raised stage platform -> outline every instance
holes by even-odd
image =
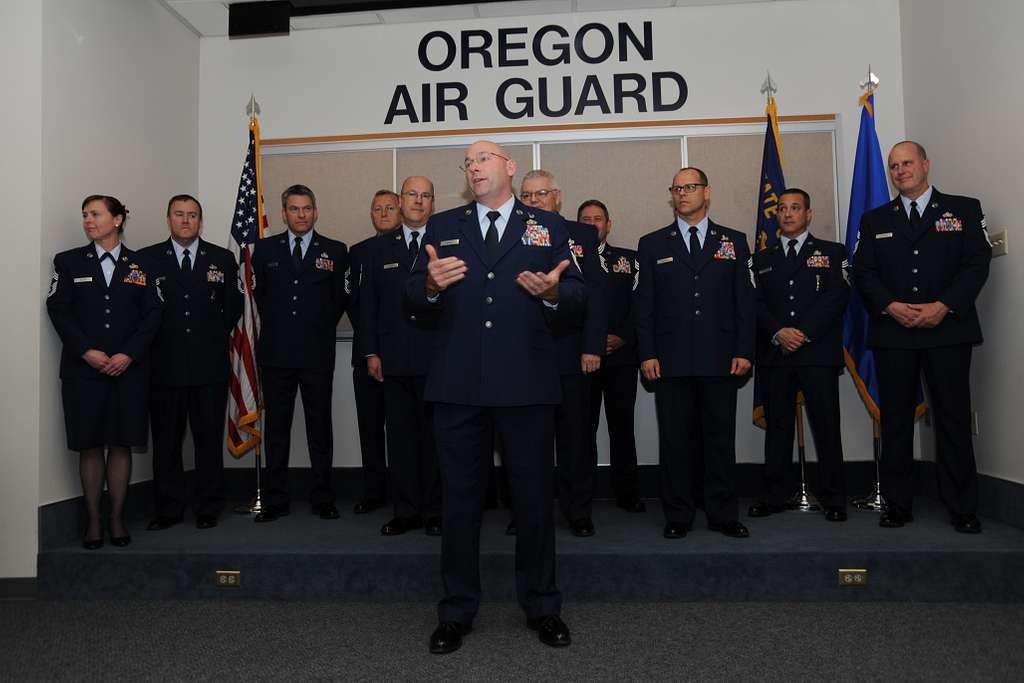
[[[687,539],[670,541],[660,537],[663,520],[658,502],[650,499],[646,514],[627,514],[604,500],[595,506],[596,537],[575,539],[561,520],[556,528],[559,584],[567,601],[748,601],[932,601],[1021,602],[1024,595],[1024,530],[983,517],[984,533],[972,536],[955,533],[943,508],[923,496],[915,502],[915,521],[898,531],[877,527],[878,514],[851,509],[848,523],[829,524],[818,514],[787,513],[754,520],[742,518],[753,534],[748,540],[731,539],[706,530],[702,513]],[[434,601],[441,595],[439,540],[417,532],[387,539],[378,533],[391,511],[353,516],[350,503],[341,501],[342,519],[327,522],[311,515],[306,505],[294,505],[292,515],[270,524],[255,525],[250,517],[226,514],[217,528],[199,531],[190,520],[166,531],[148,532],[141,516],[130,523],[134,543],[128,547],[87,551],[72,539],[44,545],[38,557],[38,596],[57,599],[142,598],[250,598],[373,601]],[[503,510],[487,510],[482,535],[482,578],[486,600],[513,600],[513,538],[503,535],[509,514]],[[839,587],[839,568],[868,569],[866,587]],[[221,588],[216,584],[216,570],[240,570],[240,588]]]

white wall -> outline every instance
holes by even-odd
[[[85,243],[80,220],[80,203],[87,194],[99,193],[118,196],[131,210],[124,239],[130,248],[138,248],[166,238],[165,203],[172,194],[197,192],[199,38],[153,0],[95,0],[85,3],[74,0],[45,0],[42,4],[42,181],[46,197],[41,216],[41,250],[32,269],[33,283],[47,284],[53,254]],[[77,454],[67,451],[59,390],[59,340],[45,316],[41,331],[41,362],[37,376],[39,391],[39,504],[80,496]],[[133,479],[151,479],[151,459],[147,453],[135,455]],[[32,300],[41,308],[44,291]]]
[[[1008,229],[1010,253],[992,261],[990,278],[978,301],[985,342],[973,355],[972,398],[979,417],[980,434],[974,439],[979,472],[1024,484],[1024,459],[1020,455],[1020,392],[1024,382],[1024,368],[1017,357],[1024,332],[1024,312],[1017,297],[1024,288],[1024,231],[1019,223],[1020,164],[1024,141],[1020,118],[1024,105],[1020,71],[1024,53],[1018,32],[1024,24],[1024,5],[1013,0],[993,0],[984,3],[966,4],[949,0],[904,0],[900,1],[907,136],[924,144],[932,161],[931,180],[941,191],[980,197],[990,233]]]
[[[810,0],[510,18],[422,24],[368,26],[297,32],[288,37],[241,40],[210,38],[201,40],[200,86],[199,185],[207,214],[207,237],[225,244],[246,140],[244,107],[253,92],[262,106],[262,133],[268,138],[514,126],[541,123],[589,123],[613,120],[651,120],[761,116],[765,100],[758,90],[768,68],[779,87],[780,114],[838,113],[837,155],[840,214],[845,221],[859,115],[858,86],[870,64],[885,82],[877,97],[879,135],[883,146],[903,138],[902,73],[898,0]],[[438,73],[426,71],[420,64],[416,52],[421,36],[438,29],[457,35],[459,30],[525,26],[533,31],[547,24],[562,24],[571,33],[585,23],[626,21],[638,29],[645,20],[653,21],[654,60],[540,67],[482,69],[475,57],[468,71],[453,67]],[[596,74],[605,79],[622,71],[646,72],[676,70],[688,80],[689,97],[682,110],[659,114],[587,115],[562,119],[503,119],[493,101],[497,84],[511,76],[557,80],[564,74]],[[460,80],[469,86],[469,120],[411,125],[406,121],[385,127],[384,116],[396,85],[404,82],[415,94],[420,83]],[[337,466],[359,465],[347,344],[341,344],[333,404]],[[843,381],[843,434],[849,459],[871,459],[871,423],[849,381]],[[747,462],[762,462],[763,432],[749,425],[751,390],[748,385],[739,398],[738,458]],[[638,450],[642,462],[657,462],[656,431],[652,397],[642,392],[637,409]],[[295,420],[292,464],[308,465],[303,426]],[[272,209],[267,213],[274,230],[280,230],[278,215]],[[251,466],[248,458],[233,465]]]
[[[4,320],[3,351],[0,358],[0,499],[0,578],[35,576],[36,568],[40,417],[39,402],[40,329],[42,318],[43,276],[39,273],[40,241],[38,229],[42,202],[40,147],[42,10],[37,0],[15,0],[0,4],[0,80],[8,96],[0,112],[3,129],[6,133],[5,160],[0,166],[0,203],[13,210],[8,215],[10,233],[0,274],[0,320]]]

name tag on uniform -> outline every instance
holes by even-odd
[[[875,235],[875,239],[881,239],[892,238],[894,234],[893,232],[888,232],[884,233],[879,233]]]
[[[669,257],[665,257],[657,260],[656,265],[660,265],[673,262],[673,258],[674,257],[670,256]]]
[[[270,268],[275,268],[279,266],[279,262],[277,261],[272,261],[267,263],[267,267]]]
[[[770,266],[769,267],[763,268],[758,271],[758,274],[764,274],[772,271],[774,267]]]
[[[93,277],[89,276],[85,277],[78,277],[74,278],[74,283],[89,283],[93,281]]]
[[[458,246],[460,243],[460,239],[450,239],[446,240],[442,240],[439,244],[440,247],[453,246]]]
[[[400,264],[398,262],[394,262],[392,263],[384,264],[383,267],[384,270],[391,269],[399,268]]]

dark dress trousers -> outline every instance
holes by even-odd
[[[573,264],[583,275],[586,291],[586,302],[583,315],[574,320],[563,320],[556,323],[554,329],[563,400],[555,412],[555,429],[557,468],[557,489],[560,509],[568,522],[591,517],[594,484],[597,462],[591,444],[590,411],[591,375],[582,373],[581,358],[582,353],[603,356],[606,342],[607,300],[607,284],[601,271],[597,250],[597,230],[592,226],[567,220],[570,252]]]
[[[912,227],[899,197],[863,215],[853,267],[855,282],[870,315],[868,342],[874,353],[879,384],[882,448],[880,477],[883,496],[891,507],[904,514],[912,511],[913,481],[913,425],[919,379],[923,371],[936,434],[936,458],[940,496],[952,515],[976,514],[978,493],[971,429],[971,408],[969,374],[972,346],[983,342],[975,301],[987,278],[992,253],[978,199],[943,194],[934,189],[917,227]],[[904,328],[884,312],[890,302],[925,303],[938,300],[951,309],[940,324],[933,328]]]
[[[188,249],[193,268],[186,274],[182,271],[170,239],[139,251],[150,264],[164,300],[164,310],[160,328],[153,342],[150,401],[156,517],[181,518],[186,506],[187,496],[182,451],[186,423],[190,424],[195,450],[195,512],[197,516],[215,516],[221,512],[224,500],[223,471],[224,432],[230,369],[228,355],[229,336],[242,311],[242,296],[238,286],[238,267],[234,255],[226,249],[198,239]]]
[[[387,438],[394,509],[397,517],[435,516],[440,514],[440,486],[432,418],[433,407],[423,399],[436,327],[436,316],[420,311],[416,313],[405,299],[404,289],[414,262],[401,228],[372,242],[366,251],[360,292],[361,348],[363,356],[377,355],[381,361],[387,421]]]
[[[515,279],[523,270],[550,272],[562,259],[569,260],[568,233],[560,216],[515,203],[494,257],[487,257],[475,202],[431,217],[424,245],[433,245],[440,257],[457,256],[469,266],[464,280],[451,286],[432,303],[425,298],[426,258],[419,258],[406,285],[406,297],[416,313],[436,311],[439,317],[424,399],[435,402],[434,421],[443,490],[442,574],[445,594],[439,605],[439,620],[471,624],[480,602],[479,533],[493,443],[492,428],[502,441],[513,510],[518,526],[516,541],[516,584],[518,600],[529,618],[560,614],[561,596],[555,582],[552,445],[554,409],[561,399],[556,347],[550,324],[561,316],[578,317],[586,300],[581,272],[572,266],[562,272],[557,309],[553,310],[518,286]]]
[[[662,378],[654,383],[659,439],[661,498],[667,522],[679,526],[690,527],[696,510],[692,460],[703,458],[704,503],[709,523],[718,525],[737,520],[738,511],[734,480],[736,396],[743,379],[729,374],[733,357],[755,359],[755,309],[752,265],[745,234],[709,222],[703,249],[691,256],[675,222],[640,239],[638,251],[640,274],[634,301],[639,360],[659,359]]]
[[[760,500],[773,505],[784,505],[798,487],[793,461],[793,443],[797,392],[803,392],[806,410],[816,449],[818,465],[817,497],[825,507],[845,508],[845,482],[843,470],[838,379],[844,363],[842,341],[843,317],[849,297],[846,251],[842,244],[816,238],[809,233],[794,260],[788,256],[788,240],[784,235],[773,248],[754,254],[758,337],[756,373],[762,373],[766,419],[764,484]],[[774,335],[785,326],[802,330],[808,341],[794,353],[784,354],[781,346],[772,342]]]
[[[609,439],[611,481],[615,497],[637,497],[639,493],[637,459],[634,428],[634,415],[637,392],[638,366],[632,298],[638,279],[637,251],[617,247],[604,243],[598,248],[601,274],[606,280],[608,303],[608,319],[606,335],[616,335],[625,342],[622,347],[603,357],[600,369],[591,375],[590,422],[590,438],[591,460],[597,462],[597,435],[603,398]]]
[[[47,300],[48,313],[63,345],[60,364],[63,403],[68,448],[77,451],[106,446],[145,446],[147,442],[147,413],[150,364],[150,345],[160,325],[162,303],[149,265],[143,257],[122,244],[109,287],[106,282],[94,245],[90,245],[59,253],[54,258],[54,271]],[[105,376],[87,364],[82,355],[90,349],[103,350],[109,357],[121,352],[132,358],[132,362],[120,376]]]
[[[257,242],[253,257],[255,284],[254,294],[261,318],[261,329],[257,347],[257,361],[260,367],[266,416],[265,425],[266,462],[264,482],[265,501],[275,511],[286,511],[290,504],[287,485],[291,429],[296,392],[301,389],[313,481],[310,500],[313,505],[333,503],[335,496],[331,482],[333,458],[333,432],[331,418],[331,402],[337,325],[349,301],[347,246],[314,231],[306,253],[298,265],[294,264],[287,232],[264,238]]]
[[[359,319],[360,291],[366,248],[381,236],[375,234],[351,247],[349,252],[351,291],[348,313],[353,329],[352,353],[351,357],[353,385],[360,445],[363,481],[363,494],[365,498],[383,500],[386,496],[387,466],[385,444],[385,401],[383,384],[368,376],[366,360],[360,349],[361,333]]]

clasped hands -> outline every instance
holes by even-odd
[[[426,290],[428,297],[434,296],[463,279],[468,267],[464,261],[454,256],[439,258],[433,245],[428,244],[425,248],[428,255]],[[524,271],[517,276],[516,282],[530,294],[551,303],[557,303],[559,295],[558,287],[561,274],[569,265],[569,260],[562,260],[549,273]]]
[[[940,301],[920,304],[911,304],[900,302],[892,302],[884,310],[901,325],[906,328],[933,328],[939,325],[948,313],[950,309]]]
[[[117,376],[122,374],[129,366],[132,362],[132,358],[124,353],[117,353],[112,356],[108,356],[105,352],[95,349],[90,349],[81,356],[89,365],[102,374],[110,376]]]

